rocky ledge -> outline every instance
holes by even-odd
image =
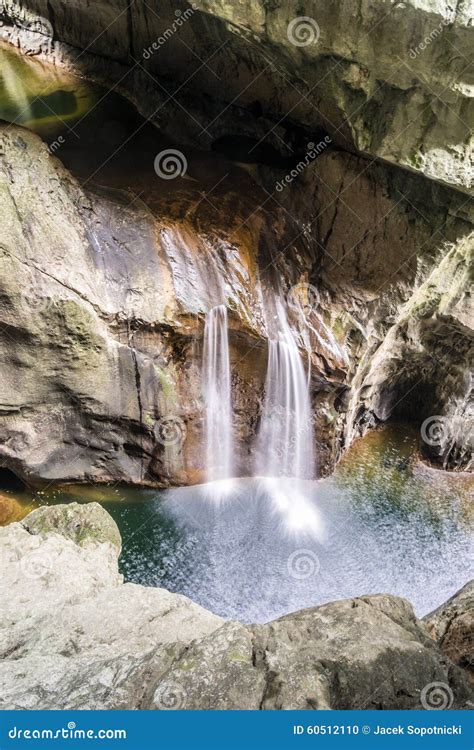
[[[124,583],[117,569],[121,535],[109,515],[96,502],[86,505],[72,504],[35,510],[22,521],[0,529],[0,554],[3,571],[0,624],[0,708],[7,709],[324,709],[371,709],[468,708],[474,699],[464,647],[463,658],[454,661],[446,642],[451,630],[472,616],[472,583],[423,622],[416,619],[409,601],[385,594],[338,601],[295,613],[268,624],[256,626],[224,621],[184,597],[164,590]]]
[[[161,0],[159,16],[144,0],[137,0],[125,10],[122,0],[103,0],[99,3],[33,0],[0,0],[0,35],[29,55],[44,55],[119,88],[136,101],[143,113],[159,122],[161,128],[207,146],[230,133],[269,139],[279,148],[288,146],[288,131],[294,128],[315,134],[324,129],[342,147],[409,170],[468,194],[472,188],[472,22],[469,1],[452,3],[447,0],[409,0],[405,2],[324,0],[241,0],[237,3],[224,0]],[[208,116],[202,126],[203,100]]]

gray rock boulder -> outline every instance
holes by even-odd
[[[102,543],[107,542],[113,545],[120,553],[121,545],[121,537],[117,526],[112,518],[99,503],[94,502],[84,505],[74,502],[69,504],[49,507],[43,506],[31,512],[22,522],[22,526],[31,534],[45,536],[54,533],[71,540],[80,546],[92,543]]]
[[[470,675],[474,683],[474,581],[470,581],[444,604],[423,618],[432,637],[438,644],[440,648],[452,661],[465,669]]]
[[[34,709],[41,708],[137,708],[151,701],[149,684],[157,682],[192,641],[208,635],[222,624],[221,620],[185,598],[165,591],[123,583],[118,571],[117,531],[114,523],[105,511],[99,512],[95,503],[39,509],[25,518],[23,524],[15,523],[0,529],[0,552],[2,572],[0,588],[0,704],[2,708]],[[93,531],[93,538],[87,541],[72,533],[79,544],[69,538],[74,527],[74,517],[82,527]]]
[[[446,707],[464,708],[474,697],[467,675],[441,651],[407,601],[385,594],[335,602],[298,612],[265,625],[249,626],[234,622],[226,622],[182,596],[163,590],[123,583],[117,564],[118,549],[116,535],[105,511],[99,513],[95,504],[81,506],[76,504],[38,510],[19,523],[0,528],[0,554],[2,565],[0,608],[0,707],[4,709],[259,709],[378,708],[409,709],[429,706],[431,692],[441,690]],[[75,533],[74,517],[85,528],[95,532],[86,541]]]
[[[194,643],[186,653],[185,664],[180,659],[167,676],[175,684],[180,684],[188,708],[319,709],[412,709],[425,707],[437,682],[441,687],[448,707],[464,707],[473,696],[465,676],[449,660],[445,660],[421,623],[416,620],[411,605],[398,597],[379,595],[339,601],[292,614],[266,625],[243,627],[229,622],[207,639]]]

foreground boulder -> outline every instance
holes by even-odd
[[[429,639],[423,626],[415,617],[411,605],[404,599],[387,595],[376,595],[331,603],[295,613],[268,624],[245,628],[234,623],[227,623],[214,634],[190,647],[184,661],[180,659],[167,676],[173,685],[179,684],[189,708],[314,709],[399,709],[464,707],[472,695],[464,675],[446,659]],[[435,705],[440,699],[445,706]]]
[[[89,505],[74,504],[38,509],[25,518],[22,524],[14,523],[0,530],[0,552],[2,575],[0,586],[0,705],[4,708],[145,708],[150,703],[149,688],[179,657],[192,641],[209,635],[223,623],[220,619],[186,599],[163,590],[125,584],[118,571],[119,533],[114,521],[99,505],[93,503]]]
[[[119,533],[109,515],[95,504],[73,505],[36,510],[22,521],[0,529],[0,553],[2,568],[0,611],[0,708],[5,709],[325,709],[378,708],[382,709],[467,708],[474,697],[466,672],[444,655],[423,624],[415,618],[411,605],[401,598],[381,594],[340,601],[298,612],[265,625],[249,626],[223,620],[183,597],[167,591],[125,583],[118,572]]]
[[[474,683],[474,581],[471,581],[445,603],[424,618],[430,633],[437,642],[442,651],[455,663],[467,670]]]

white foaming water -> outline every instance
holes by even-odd
[[[311,408],[307,378],[298,347],[288,323],[285,311],[280,301],[276,299],[276,306],[278,330],[277,338],[269,341],[268,361],[263,409],[257,440],[257,451],[255,465],[255,474],[267,477],[292,477],[300,479],[312,479],[314,475],[314,440]]]
[[[235,479],[233,490],[218,503],[207,485],[174,489],[157,494],[156,500],[142,490],[143,502],[132,501],[128,506],[114,501],[106,508],[124,514],[119,525],[124,539],[130,538],[122,553],[121,564],[127,580],[149,586],[159,586],[184,595],[224,618],[249,622],[267,622],[290,612],[340,599],[385,592],[409,598],[420,617],[437,607],[472,577],[472,564],[466,563],[472,542],[462,505],[432,475],[396,471],[400,454],[384,453],[387,466],[369,462],[340,485],[336,478],[316,481]],[[132,532],[147,523],[146,539]],[[306,502],[295,504],[294,489]]]
[[[227,309],[223,304],[211,309],[206,316],[204,336],[203,367],[203,376],[204,396],[206,409],[205,420],[206,474],[208,482],[228,479],[232,474],[233,436],[231,397],[231,383],[228,338]]]

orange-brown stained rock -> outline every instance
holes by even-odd
[[[10,496],[5,494],[0,494],[0,526],[3,526],[14,521],[20,520],[24,516],[24,511],[21,505],[17,500]]]

